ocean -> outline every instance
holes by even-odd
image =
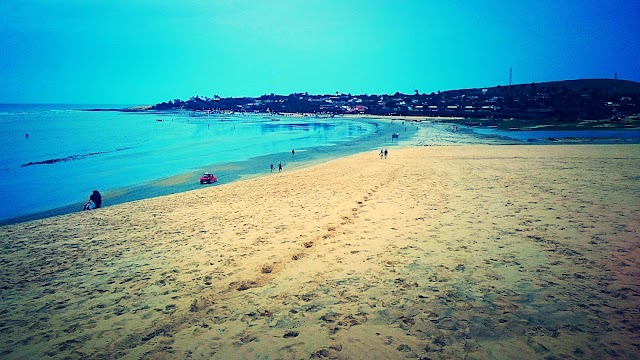
[[[106,204],[127,201],[200,187],[198,180],[200,172],[211,171],[218,175],[219,183],[236,180],[247,174],[264,172],[272,162],[292,163],[293,159],[309,160],[306,151],[350,143],[375,133],[381,128],[372,121],[360,121],[346,118],[276,117],[261,115],[205,115],[188,112],[156,113],[107,111],[86,111],[95,108],[119,108],[123,106],[100,105],[16,105],[0,104],[0,137],[4,140],[0,157],[0,222],[34,214],[49,215],[79,210],[95,188],[102,193]],[[181,185],[163,186],[159,189],[155,184],[183,174]],[[230,163],[245,163],[234,171],[215,172],[217,168]],[[131,195],[129,190],[141,186],[146,190]],[[250,159],[263,159],[262,163],[251,162]],[[295,158],[291,154],[292,149],[296,150]]]
[[[592,132],[498,131],[494,129],[479,129],[427,121],[419,123],[383,120],[368,116],[324,118],[260,114],[246,115],[205,114],[188,111],[156,112],[89,111],[95,109],[122,109],[125,105],[90,105],[0,104],[0,135],[2,142],[0,157],[0,225],[80,211],[94,189],[102,192],[104,206],[201,188],[198,178],[204,172],[212,172],[219,178],[215,186],[248,177],[269,174],[271,163],[277,168],[281,162],[285,171],[334,158],[369,150],[379,152],[380,148],[402,145],[521,144],[525,143],[590,142],[640,142],[640,131],[606,131]],[[392,133],[400,134],[398,141],[391,141]]]

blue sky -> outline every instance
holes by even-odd
[[[265,93],[289,94],[295,92],[368,94],[422,92],[509,84],[509,68],[513,67],[513,83],[526,83],[579,78],[612,78],[617,71],[619,78],[640,81],[640,31],[637,23],[640,1],[548,0],[532,1],[391,1],[310,0],[306,1],[210,0],[155,1],[95,0],[1,0],[0,5],[0,102],[152,104],[176,98],[187,99],[192,96],[258,96]]]

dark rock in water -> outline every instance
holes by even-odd
[[[111,151],[97,152],[85,154],[80,154],[72,155],[62,158],[50,159],[41,161],[29,162],[21,165],[21,167],[24,167],[36,165],[43,165],[47,164],[48,165],[57,163],[83,159],[88,157],[120,151],[130,149],[128,148],[118,148],[117,150]]]

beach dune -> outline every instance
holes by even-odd
[[[305,168],[197,190],[30,222],[0,227],[1,357],[8,359],[51,357],[68,358],[229,359],[233,358],[288,359],[321,358],[356,359],[431,358],[507,359],[522,358],[636,358],[640,356],[640,145],[555,146],[459,146],[391,148],[387,160],[372,151]]]

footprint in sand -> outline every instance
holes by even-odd
[[[299,333],[298,331],[287,331],[283,336],[285,338],[289,338],[296,337],[300,334]]]

